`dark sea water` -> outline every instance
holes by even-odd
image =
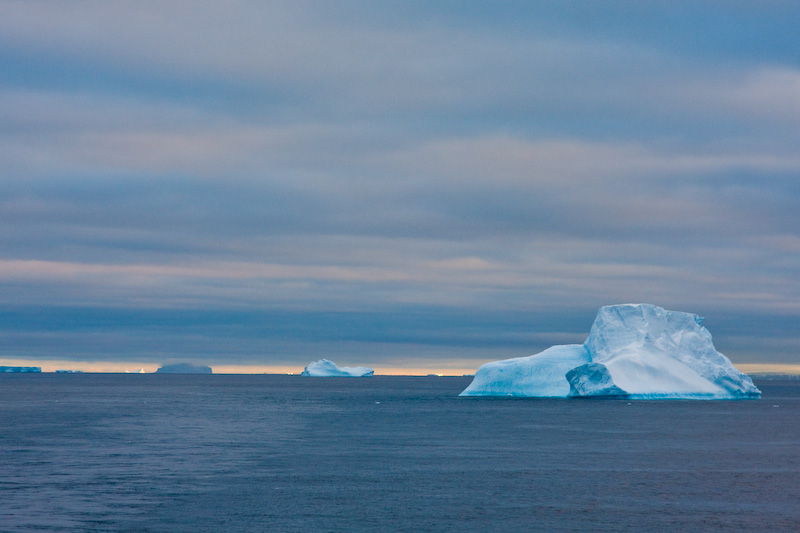
[[[800,531],[800,382],[761,381],[762,400],[728,401],[656,401],[457,398],[471,378],[424,377],[304,378],[294,376],[194,375],[0,375],[0,530],[9,531],[643,531]]]

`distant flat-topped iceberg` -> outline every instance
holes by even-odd
[[[41,367],[29,367],[7,366],[0,366],[0,373],[41,373]]]
[[[460,396],[582,397],[620,397],[642,399],[722,399],[759,398],[761,393],[749,377],[739,372],[726,357],[714,348],[710,333],[701,324],[702,319],[694,314],[667,310],[650,304],[623,304],[600,308],[585,344],[555,346],[535,355],[487,363],[479,368],[471,384],[462,392]]]
[[[358,367],[339,367],[331,361],[326,359],[320,359],[307,365],[301,375],[312,377],[368,377],[373,376],[374,372],[372,368],[360,366]]]
[[[212,374],[213,372],[211,367],[189,363],[178,363],[176,364],[164,365],[157,369],[155,373],[170,374]]]

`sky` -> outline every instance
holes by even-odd
[[[222,368],[299,370],[323,356],[342,365],[367,365],[385,371],[467,372],[487,361],[536,353],[552,345],[584,342],[599,306],[643,301],[703,316],[718,350],[749,370],[800,364],[800,34],[800,4],[793,1],[552,1],[463,1],[113,2],[13,1],[0,2],[0,364],[27,363],[118,370],[185,361]]]

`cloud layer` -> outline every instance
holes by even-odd
[[[677,6],[659,1],[633,11],[623,3],[529,4],[389,2],[186,3],[6,2],[0,11],[0,302],[7,311],[0,327],[5,357],[154,360],[196,358],[199,364],[302,364],[332,352],[364,364],[492,359],[500,355],[523,355],[553,344],[580,341],[599,305],[639,300],[704,315],[721,351],[742,363],[796,363],[800,340],[791,326],[800,316],[800,73],[797,7],[785,3]]]

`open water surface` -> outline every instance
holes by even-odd
[[[212,375],[0,374],[0,531],[314,531],[800,531],[800,381],[761,381],[763,399],[739,401],[657,401],[458,398],[472,378],[420,377],[325,378],[267,375]]]

